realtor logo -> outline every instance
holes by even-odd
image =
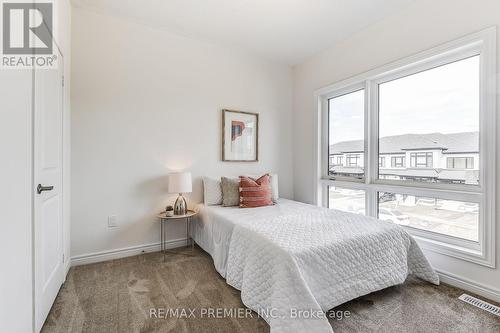
[[[53,25],[53,2],[33,3],[9,1],[2,2],[2,27],[3,31],[2,36],[2,68],[31,68],[35,66],[43,68],[52,68],[55,66],[57,57],[53,54],[53,41],[52,37]]]

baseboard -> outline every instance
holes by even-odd
[[[71,263],[71,259],[69,260],[67,260],[64,265],[65,265],[65,279],[64,279],[65,281],[68,274],[72,264]]]
[[[137,255],[147,252],[156,252],[160,251],[160,242],[154,243],[141,245],[111,250],[92,253],[71,257],[71,266],[75,266],[88,264],[106,261],[116,259]],[[186,246],[187,242],[186,237],[181,239],[169,240],[166,244],[168,249],[176,248]]]
[[[440,281],[446,284],[468,291],[492,300],[496,302],[500,302],[500,291],[487,286],[482,285],[472,281],[444,271],[436,270],[440,278]]]

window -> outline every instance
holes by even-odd
[[[332,158],[331,165],[336,166],[342,166],[343,164],[343,156],[335,156]]]
[[[478,241],[479,213],[479,203],[457,201],[397,194],[384,192],[380,192],[378,204],[378,218],[382,220],[388,221],[413,228],[425,230],[435,233],[442,234],[477,242]]]
[[[431,153],[411,153],[410,156],[410,164],[412,168],[431,168],[433,164],[433,154]]]
[[[328,208],[365,215],[365,192],[360,190],[356,190],[341,188],[330,186],[328,192]]]
[[[472,157],[448,157],[447,160],[447,169],[473,169],[474,167],[474,158]]]
[[[347,155],[346,159],[347,161],[347,166],[350,167],[354,167],[359,166],[360,156],[360,155],[355,154],[357,155]]]
[[[447,63],[408,75],[403,75],[383,80],[378,84],[379,112],[379,147],[380,153],[389,150],[398,151],[403,150],[434,149],[440,157],[444,153],[464,153],[471,152],[479,155],[479,55],[469,57]],[[465,182],[465,174],[453,170],[441,175],[439,171],[432,172],[426,171],[413,170],[400,173],[400,180],[419,182]],[[432,153],[411,152],[410,157],[410,168],[432,168]],[[468,184],[479,184],[479,172],[473,180],[469,179]],[[445,165],[443,157],[442,165],[443,169]]]
[[[364,177],[364,168],[360,154],[364,152],[364,89],[352,92],[342,93],[328,100],[328,113],[329,123],[328,136],[329,154],[347,154],[345,166],[350,169],[344,168],[342,163],[335,163],[328,166],[328,174],[332,176],[349,177]],[[358,170],[353,170],[352,167],[358,167]]]
[[[405,160],[406,160],[405,156],[394,156],[392,157],[391,158],[391,166],[394,168],[401,168],[405,167]]]
[[[495,81],[496,37],[493,28],[437,48],[332,85],[317,91],[319,110],[317,119],[318,133],[315,166],[317,184],[316,201],[324,206],[356,213],[363,211],[367,215],[400,224],[416,237],[423,248],[488,266],[494,267],[495,234],[494,229],[495,217],[496,85]],[[345,156],[343,167],[333,166],[328,157],[335,154]]]

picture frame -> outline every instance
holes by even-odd
[[[258,151],[259,119],[259,114],[255,113],[242,111],[223,109],[222,112],[222,161],[233,162],[258,162]]]

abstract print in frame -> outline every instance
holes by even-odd
[[[248,162],[253,162],[258,161],[258,113],[254,113],[222,109],[222,161]]]

